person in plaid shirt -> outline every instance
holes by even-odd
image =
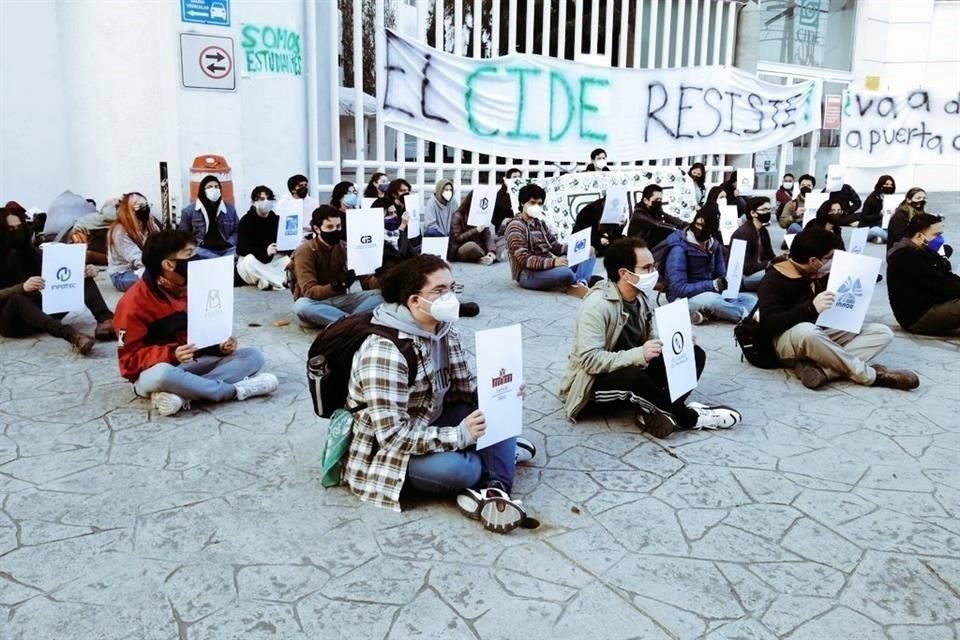
[[[376,309],[371,322],[396,329],[401,340],[410,340],[419,365],[414,384],[409,386],[407,359],[392,340],[376,335],[368,337],[354,355],[348,388],[347,408],[354,414],[352,439],[343,476],[353,492],[364,500],[399,511],[401,493],[405,487],[429,493],[458,493],[457,504],[467,516],[481,520],[486,528],[503,533],[523,524],[527,517],[519,502],[510,498],[519,449],[532,458],[532,443],[511,438],[477,451],[473,445],[486,432],[484,414],[477,409],[476,381],[470,370],[461,337],[453,322],[458,318],[459,306],[449,265],[437,256],[423,255],[409,259],[386,274],[382,290],[385,303]]]

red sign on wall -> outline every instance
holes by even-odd
[[[841,123],[841,95],[837,94],[829,94],[824,96],[824,112],[822,129],[829,130],[836,130],[840,129]]]

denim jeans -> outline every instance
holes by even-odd
[[[159,363],[142,372],[134,385],[134,391],[138,396],[146,398],[155,392],[167,392],[192,400],[203,400],[213,402],[223,402],[235,398],[236,392],[233,384],[255,374],[263,367],[265,360],[261,350],[254,348],[242,348],[227,356],[202,356],[190,362],[180,364],[176,366],[168,363]]]
[[[109,275],[111,282],[118,291],[125,292],[135,284],[139,280],[139,276],[133,271],[128,271],[124,272],[117,272]]]
[[[199,246],[196,248],[195,255],[200,259],[205,259],[221,257],[229,255],[234,257],[236,254],[236,247],[230,247],[221,251],[215,251]]]
[[[306,297],[302,297],[296,300],[293,306],[293,312],[304,325],[319,327],[324,327],[343,317],[354,314],[371,311],[384,301],[378,290],[369,290],[356,293],[347,293],[335,296],[322,300],[314,300]]]
[[[591,257],[572,268],[561,266],[539,271],[524,269],[520,274],[518,280],[519,285],[523,288],[532,290],[545,291],[573,285],[580,281],[588,282],[593,274],[596,261],[596,257]]]
[[[868,242],[871,242],[877,239],[881,240],[883,244],[886,244],[888,237],[887,230],[880,227],[870,227],[868,231]]]
[[[740,293],[736,298],[728,300],[723,298],[720,293],[710,292],[705,292],[688,299],[689,308],[691,312],[698,311],[716,319],[734,322],[738,322],[748,315],[758,301],[756,295],[748,293]]]
[[[796,234],[800,233],[803,229],[802,225],[798,222],[794,222],[789,225],[785,232],[787,234]]]
[[[466,488],[477,488],[496,485],[510,494],[515,473],[516,457],[516,438],[510,438],[480,450],[470,447],[461,451],[435,453],[409,457],[406,475],[413,489],[430,493],[456,493]],[[443,412],[435,421],[434,425],[451,426],[457,425],[476,408],[465,404],[446,405]]]
[[[741,282],[741,291],[753,292],[757,291],[760,283],[765,275],[766,271],[762,269],[752,274],[743,276]]]

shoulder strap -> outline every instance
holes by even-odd
[[[405,358],[407,362],[408,370],[408,386],[412,386],[415,382],[418,371],[418,360],[416,352],[413,346],[412,340],[399,338],[399,333],[396,329],[381,325],[371,324],[369,331],[370,335],[375,335],[391,340]]]

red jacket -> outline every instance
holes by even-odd
[[[159,363],[179,364],[174,354],[176,348],[187,343],[187,300],[185,295],[181,298],[176,298],[157,289],[148,273],[144,273],[144,277],[134,284],[119,300],[114,315],[114,324],[118,339],[118,356],[120,372],[123,377],[132,382],[136,381],[142,372]]]

